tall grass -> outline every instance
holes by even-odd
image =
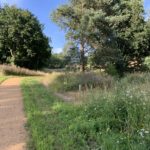
[[[57,97],[55,97],[51,91],[47,89],[36,81],[32,79],[26,79],[22,85],[23,92],[25,104],[25,108],[27,113],[28,121],[28,127],[31,135],[30,144],[30,149],[35,150],[33,149],[40,150],[63,149],[70,150],[68,149],[79,150],[91,149],[110,150],[149,150],[150,148],[150,87],[150,74],[132,74],[115,83],[110,89],[96,89],[89,91],[84,98],[86,99],[82,105],[76,105],[60,101]]]
[[[131,150],[145,150],[150,149],[150,115],[149,117],[150,111],[150,81],[147,82],[150,78],[149,74],[133,74],[135,75],[130,75],[118,83],[116,85],[112,91],[107,91],[103,92],[97,91],[88,94],[85,98],[91,102],[88,102],[85,113],[87,118],[86,119],[92,122],[96,122],[96,126],[98,133],[101,132],[101,136],[99,136],[98,142],[101,142],[103,149],[116,149],[120,150],[124,149]]]
[[[55,91],[65,92],[68,91],[75,91],[79,90],[79,85],[81,86],[81,90],[85,90],[92,89],[98,87],[102,89],[107,89],[111,87],[112,87],[114,81],[112,77],[104,75],[101,73],[87,72],[89,73],[58,73],[60,74],[56,76],[55,81],[54,79],[52,83],[51,81],[50,87],[51,85]]]
[[[0,65],[0,73],[4,75],[10,75],[25,76],[37,76],[44,75],[44,73],[39,71],[35,71],[19,67],[15,66],[7,65]]]

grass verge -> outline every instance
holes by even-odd
[[[0,74],[0,84],[8,78],[9,77],[3,76],[1,76]]]
[[[31,138],[30,136],[29,148],[33,150],[50,150],[54,149],[59,150],[83,150],[87,149],[112,150],[146,150],[150,149],[150,115],[149,117],[150,109],[150,98],[149,91],[150,87],[149,80],[149,75],[146,75],[147,79],[144,75],[130,75],[125,78],[115,85],[114,89],[110,91],[95,90],[91,92],[85,97],[87,102],[81,105],[75,105],[66,103],[61,101],[56,97],[54,96],[52,92],[47,89],[35,79],[31,78],[24,80],[22,87],[26,112],[28,120],[28,127]]]

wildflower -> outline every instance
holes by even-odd
[[[144,134],[149,134],[149,131],[144,129],[141,129],[140,132],[138,130],[137,133],[138,131],[140,135],[143,139],[144,138]]]
[[[131,94],[130,96],[131,100],[133,97]]]
[[[139,133],[142,138],[144,138],[144,135],[142,131],[140,132]]]
[[[145,134],[149,134],[149,131],[145,131]]]
[[[116,143],[119,144],[120,143],[118,139]]]
[[[144,103],[143,101],[143,105],[146,105],[145,101]]]

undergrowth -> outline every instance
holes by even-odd
[[[56,76],[55,80],[49,85],[53,87],[53,90],[62,92],[71,91],[75,91],[79,90],[79,86],[81,86],[81,90],[84,90],[93,89],[97,87],[101,88],[102,89],[107,89],[111,87],[112,87],[114,81],[112,77],[111,76],[107,76],[101,73],[88,72],[86,73],[70,73],[66,72],[68,73],[62,73]]]
[[[33,78],[27,79],[23,82],[22,87],[26,112],[28,120],[28,128],[30,132],[30,142],[29,147],[33,150],[50,150],[54,149],[59,150],[84,150],[88,149],[105,150],[150,150],[150,94],[150,80],[149,82],[150,74],[135,74],[133,75],[129,75],[120,81],[117,81],[111,90],[103,89],[105,90],[99,89],[90,91],[85,97],[86,101],[81,105],[75,105],[66,103],[54,96],[51,90],[47,89]]]

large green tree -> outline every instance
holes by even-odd
[[[105,61],[107,65],[109,62],[118,64],[118,62],[120,62],[124,61],[125,62],[127,68],[129,66],[129,62],[137,62],[137,66],[133,66],[139,68],[140,63],[141,63],[143,58],[147,55],[148,51],[147,46],[148,45],[147,40],[147,32],[145,27],[146,24],[144,18],[144,14],[143,1],[141,0],[130,0],[132,1],[124,0],[125,1],[119,0],[115,1],[111,0],[103,0],[105,1],[93,0],[95,1],[91,1],[94,10],[93,17],[92,15],[88,15],[93,25],[93,29],[98,32],[94,34],[90,38],[90,44],[94,46],[95,50],[93,54],[93,61],[97,64],[104,64],[104,60]]]
[[[88,34],[87,30],[86,21],[82,16],[84,16],[85,12],[83,11],[85,11],[84,7],[85,1],[80,1],[82,0],[76,1],[71,0],[69,4],[60,6],[57,10],[53,12],[52,17],[53,21],[57,23],[61,28],[67,30],[67,32],[66,36],[69,40],[70,41],[74,41],[76,46],[77,44],[80,50],[80,66],[81,66],[80,70],[83,71],[85,70],[85,54],[88,48],[87,44],[88,42],[87,34]]]
[[[25,67],[33,69],[37,69],[44,66],[48,61],[50,57],[51,53],[51,48],[49,45],[49,40],[43,33],[43,26],[41,25],[36,17],[28,11],[26,10],[19,9],[14,6],[8,7],[10,6],[4,6],[0,11],[0,62],[3,63],[10,63],[23,67]]]
[[[146,24],[144,16],[144,7],[143,0],[133,0],[129,1],[127,0],[123,0],[125,1],[120,1],[120,2],[117,8],[120,8],[116,11],[115,9],[115,16],[112,16],[110,22],[112,22],[111,26],[110,26],[114,31],[116,35],[117,40],[117,44],[119,48],[122,52],[124,57],[124,60],[128,66],[129,64],[127,63],[136,61],[137,63],[135,67],[132,69],[139,69],[140,67],[140,65],[143,59],[148,53],[148,40],[147,35]]]
[[[119,51],[117,45],[114,41],[116,40],[115,37],[114,31],[110,27],[110,20],[111,14],[114,8],[112,7],[114,6],[113,1],[107,0],[103,1],[97,0],[89,1],[91,0],[70,0],[68,4],[60,7],[53,13],[52,17],[54,21],[55,22],[62,28],[66,30],[67,32],[66,37],[75,42],[79,45],[80,49],[80,54],[81,70],[84,71],[85,61],[85,53],[90,50],[96,57],[93,57],[95,61],[99,65],[103,56],[102,55],[104,50],[108,51],[107,52],[107,55],[111,53],[111,54],[118,53]],[[113,63],[115,59],[114,58],[109,61]],[[114,52],[110,52],[110,50],[112,51]],[[96,56],[99,55],[98,57]]]
[[[67,31],[67,36],[73,41],[80,45],[81,64],[81,68],[83,72],[85,66],[84,56],[85,52],[89,49],[93,51],[94,59],[93,59],[99,66],[102,61],[103,65],[105,60],[107,65],[108,62],[112,63],[116,63],[121,60],[125,61],[128,67],[128,61],[138,61],[139,65],[142,59],[147,55],[147,34],[145,28],[143,1],[141,0],[130,0],[132,1],[126,0],[122,1],[122,0],[88,0],[70,0],[68,4],[61,6],[53,13],[52,18],[59,26]],[[116,56],[119,57],[116,60]]]

